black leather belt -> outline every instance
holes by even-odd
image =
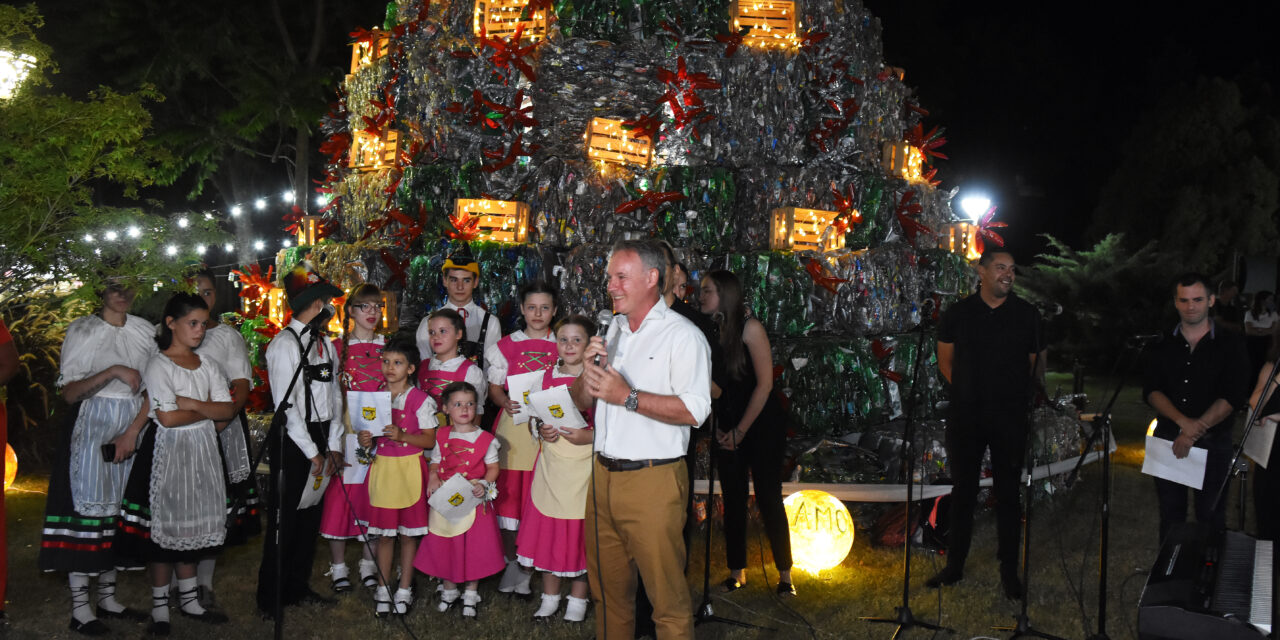
[[[679,457],[664,459],[656,459],[634,460],[620,459],[607,457],[602,454],[597,454],[596,458],[599,463],[609,471],[631,471],[661,466],[677,462],[683,460],[683,457]]]

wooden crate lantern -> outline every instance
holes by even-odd
[[[538,41],[547,37],[548,17],[545,9],[531,10],[528,19],[522,19],[530,0],[476,0],[473,25],[475,35],[479,36],[484,34],[491,38],[505,39],[512,36],[520,24],[525,25],[520,40]]]
[[[923,180],[923,152],[905,141],[898,142],[886,142],[883,147],[882,164],[884,171],[890,175],[898,177],[911,182],[919,182]]]
[[[585,135],[589,160],[621,164],[629,164],[647,167],[651,159],[653,144],[652,139],[645,137],[635,137],[631,131],[623,127],[623,121],[597,117],[592,119]]]
[[[381,333],[392,334],[399,330],[398,315],[398,292],[392,291],[382,290],[382,300],[383,304],[382,315],[377,331]]]
[[[797,22],[795,2],[780,0],[734,0],[731,7],[732,32],[737,33],[744,29],[748,29],[743,42],[751,46],[787,48],[797,44]]]
[[[375,28],[370,31],[369,37],[357,40],[351,43],[352,51],[350,73],[354,74],[361,68],[372,64],[390,55],[391,45],[391,32]]]
[[[845,234],[838,233],[833,229],[824,241],[822,235],[825,229],[832,224],[838,215],[836,211],[831,211],[790,207],[774,209],[771,213],[771,229],[770,250],[809,251],[825,252],[841,249],[845,246]]]
[[[284,289],[279,287],[273,287],[266,293],[268,317],[272,322],[278,326],[283,327],[289,322],[291,315],[291,311],[288,307],[286,295]]]
[[[374,171],[395,166],[399,153],[399,132],[390,127],[386,127],[380,137],[363,130],[354,132],[352,146],[349,154],[348,167],[365,171]]]
[[[297,246],[313,246],[317,244],[319,240],[319,230],[323,225],[323,218],[320,216],[303,216],[298,222],[296,233]]]
[[[522,243],[527,241],[527,235],[530,209],[527,203],[486,199],[458,199],[455,208],[455,218],[462,218],[463,214],[479,218],[477,240],[510,243]]]
[[[961,256],[970,261],[975,260],[981,257],[976,248],[976,238],[977,226],[966,222],[953,222],[940,229],[937,234],[939,248],[944,249]]]

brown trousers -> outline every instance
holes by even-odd
[[[610,472],[594,460],[594,479],[588,491],[585,519],[587,564],[591,590],[596,607],[597,637],[603,640],[630,640],[634,636],[637,571],[653,604],[653,616],[658,640],[692,640],[694,623],[690,590],[684,574],[685,544],[682,535],[690,486],[685,461],[674,463],[641,470]]]

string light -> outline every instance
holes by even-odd
[[[118,234],[114,231],[107,231],[105,234],[105,239],[109,241],[114,241],[118,239]]]
[[[223,245],[224,249],[225,252],[230,253],[234,252],[234,245],[230,243],[227,243]]]
[[[166,247],[166,254],[171,257],[176,255],[178,252],[178,248],[174,245],[171,244]]]
[[[242,208],[238,205],[234,205],[230,210],[230,215],[234,217],[238,217],[242,212]]]
[[[317,206],[322,208],[328,205],[328,198],[324,195],[320,195],[316,197],[315,202]]]
[[[203,255],[206,251],[206,247],[202,244],[198,244],[195,248],[196,254]]]
[[[295,195],[291,190],[282,194],[282,198],[285,202],[289,203],[293,203],[295,200]]]
[[[177,220],[178,227],[182,228],[186,228],[190,225],[188,218],[182,217]]]
[[[256,250],[261,251],[265,249],[265,242],[261,240],[256,240],[253,245]]]
[[[292,241],[287,239],[283,241],[283,247],[288,248],[292,246]]]
[[[264,210],[267,206],[267,202],[265,198],[259,198],[255,200],[254,205],[255,209],[260,210],[258,211]]]
[[[141,232],[139,228],[135,226],[132,226],[127,229],[127,235],[131,238],[137,238],[140,236]]]
[[[83,238],[86,243],[90,243],[94,242],[94,238],[91,234],[86,234]]]

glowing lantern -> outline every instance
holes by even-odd
[[[922,151],[905,141],[895,142],[888,142],[884,143],[882,158],[882,167],[888,174],[899,177],[910,182],[919,182],[923,180],[923,166],[924,156]]]
[[[850,514],[842,502],[824,491],[806,489],[789,496],[783,501],[789,525],[793,562],[796,567],[814,574],[840,565],[850,552],[854,538],[854,528]]]
[[[838,212],[822,210],[787,207],[775,209],[771,212],[771,225],[770,246],[771,250],[784,251],[801,251],[805,250],[822,252],[838,250],[845,246],[845,235],[837,232],[834,227],[827,231],[838,216]]]
[[[587,140],[588,154],[590,160],[623,164],[632,164],[644,167],[648,166],[652,149],[652,139],[645,137],[634,137],[632,131],[623,128],[622,121],[597,117],[592,119],[587,132],[584,136]]]
[[[485,199],[457,199],[455,209],[455,218],[464,218],[463,213],[472,218],[478,218],[476,240],[509,243],[524,243],[527,239],[527,230],[530,210],[527,204],[520,202]]]
[[[940,249],[944,249],[961,256],[970,261],[975,260],[981,257],[975,246],[977,226],[966,222],[954,222],[940,229],[937,234]]]
[[[285,291],[283,288],[273,287],[266,293],[268,314],[268,318],[277,326],[284,327],[290,320],[291,312],[288,308]]]
[[[545,9],[531,10],[528,19],[522,19],[530,0],[476,0],[473,27],[475,35],[480,36],[483,32],[487,37],[501,39],[511,37],[519,25],[525,25],[520,38],[535,42],[546,37],[548,21]]]
[[[354,74],[362,67],[370,65],[390,55],[391,41],[391,32],[375,28],[369,31],[366,37],[351,43],[352,51],[350,73]]]
[[[362,130],[354,132],[351,149],[348,158],[349,167],[363,171],[374,171],[395,165],[399,152],[399,132],[387,125],[382,132],[381,136]]]
[[[795,2],[778,0],[738,0],[732,4],[731,17],[734,33],[739,33],[746,28],[744,42],[750,46],[787,48],[797,43],[797,27]]]
[[[317,216],[303,216],[298,222],[296,233],[297,245],[300,247],[313,246],[319,242],[319,230],[322,224],[323,217]]]
[[[10,444],[6,443],[4,482],[5,491],[11,487],[16,477],[18,466],[17,456],[15,451]]]

